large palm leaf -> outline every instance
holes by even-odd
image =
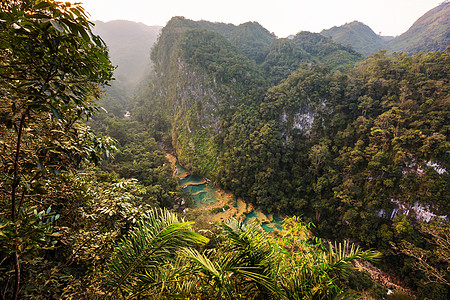
[[[232,298],[233,292],[233,288],[231,282],[231,277],[233,273],[230,269],[227,269],[224,265],[220,263],[220,260],[214,251],[206,251],[202,253],[192,248],[186,248],[181,251],[190,265],[192,273],[199,279],[203,288],[203,294],[207,294],[207,290],[212,290],[215,294],[214,298],[220,299],[223,297],[228,298]]]
[[[274,248],[269,242],[267,235],[261,228],[257,222],[250,222],[247,226],[235,219],[231,219],[221,226],[224,237],[222,260],[225,268],[232,270],[234,276],[240,278],[235,283],[240,285],[240,289],[244,288],[247,292],[256,294],[267,293],[267,297],[271,294],[277,294],[277,287],[276,280],[280,258]]]
[[[302,224],[298,217],[293,217],[284,221],[285,232],[280,237],[274,240],[285,251],[281,251],[283,258],[281,262],[281,274],[277,278],[284,278],[278,281],[280,288],[283,292],[283,298],[288,299],[334,299],[337,297],[344,298],[349,295],[344,294],[338,285],[338,277],[347,275],[350,270],[354,268],[351,262],[356,259],[365,259],[374,261],[381,257],[379,253],[370,250],[364,251],[358,247],[346,241],[342,243],[328,243],[328,247],[324,246],[320,239],[313,239],[308,232],[309,225]]]
[[[153,269],[152,272],[146,272],[139,277],[139,288],[135,289],[133,294],[137,296],[140,299],[185,299],[189,296],[198,294],[198,289],[200,285],[200,281],[191,268],[182,257],[178,256],[176,261],[170,261],[170,263],[162,263],[159,268]]]
[[[335,275],[346,275],[350,270],[355,269],[351,263],[353,260],[360,259],[368,260],[373,262],[378,261],[381,257],[381,253],[375,251],[369,250],[362,250],[360,247],[350,243],[347,241],[340,243],[329,243],[328,248],[328,252],[324,254],[324,259],[327,263],[329,272]]]
[[[275,264],[273,253],[274,252],[264,234],[256,224],[250,224],[247,226],[233,219],[220,226],[222,230],[222,239],[217,248],[213,250],[207,250],[201,253],[195,249],[190,248],[186,248],[181,251],[194,276],[199,279],[202,297],[208,295],[218,299],[224,298],[229,299],[236,299],[244,296],[246,300],[255,298],[262,299],[276,298],[277,290],[276,278],[273,275],[272,269]]]
[[[175,259],[175,254],[178,249],[194,244],[203,244],[208,242],[208,239],[196,233],[192,229],[193,222],[186,222],[180,221],[176,215],[166,210],[150,210],[148,220],[138,223],[135,229],[130,232],[121,242],[117,247],[108,266],[107,282],[110,287],[113,297],[120,291],[123,297],[127,297],[131,298],[138,294],[142,291],[144,285],[150,288],[156,285],[160,285],[162,278],[175,278],[177,272],[172,272],[171,276],[167,277],[167,273],[162,277],[161,268],[173,268]]]

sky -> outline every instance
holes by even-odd
[[[319,32],[324,29],[342,25],[356,20],[362,22],[370,27],[378,34],[390,36],[397,36],[404,32],[421,16],[445,0],[269,0],[175,0],[80,0],[69,2],[80,2],[90,15],[90,20],[110,21],[120,19],[141,22],[147,25],[159,25],[163,26],[174,16],[182,16],[194,20],[204,20],[216,22],[232,23],[236,25],[250,21],[255,21],[280,38],[302,31]]]

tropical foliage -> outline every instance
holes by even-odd
[[[122,116],[124,107],[111,103],[112,113],[93,116],[102,86],[112,79],[112,68],[104,42],[91,31],[91,26],[81,5],[51,1],[16,0],[0,2],[0,297],[4,299],[98,298],[265,299],[322,299],[355,297],[352,291],[369,286],[351,263],[360,259],[378,261],[380,253],[360,249],[374,247],[385,253],[381,267],[401,276],[405,284],[415,289],[419,296],[446,300],[449,289],[448,221],[449,147],[448,134],[449,54],[444,52],[414,55],[377,53],[362,62],[360,54],[317,34],[301,32],[291,39],[277,39],[257,23],[234,25],[173,18],[163,30],[151,54],[155,71],[136,98],[132,118]],[[268,235],[255,223],[244,224],[232,219],[209,229],[207,238],[192,230],[194,225],[168,210],[178,208],[184,197],[162,148],[174,150],[183,166],[209,177],[222,187],[269,213],[297,214],[311,224],[305,225],[296,217],[286,218],[283,231]],[[328,240],[356,240],[360,247],[346,241],[337,244]],[[100,136],[92,128],[106,135]]]
[[[233,219],[219,226],[218,238],[216,247],[199,250],[198,246],[206,243],[207,239],[189,230],[192,223],[182,221],[167,211],[151,211],[152,216],[146,223],[140,224],[122,240],[111,259],[106,275],[113,294],[118,292],[125,299],[139,298],[168,299],[176,298],[187,299],[326,299],[343,293],[335,280],[353,268],[351,261],[358,259],[378,260],[379,256],[376,252],[362,250],[346,242],[325,247],[317,238],[312,243],[306,226],[295,217],[285,220],[286,232],[275,238],[270,238],[256,223],[245,225]]]
[[[0,147],[1,166],[0,181],[0,214],[1,226],[0,243],[2,298],[18,299],[22,279],[37,278],[43,275],[35,272],[46,268],[42,252],[55,246],[59,234],[55,229],[55,223],[61,214],[51,209],[61,203],[57,195],[50,192],[50,187],[54,186],[54,178],[77,167],[84,161],[99,162],[101,151],[110,151],[111,139],[98,137],[79,120],[90,116],[95,111],[90,98],[99,96],[98,86],[110,80],[112,70],[104,44],[101,39],[90,31],[90,24],[82,7],[68,3],[33,1],[2,1],[0,15],[0,112],[1,116],[0,131],[1,136]]]
[[[420,53],[411,57],[403,53],[389,55],[381,51],[351,66],[360,57],[355,53],[319,35],[301,32],[292,39],[278,39],[273,41],[264,60],[258,62],[246,56],[227,39],[230,27],[217,25],[206,27],[204,22],[198,23],[181,18],[174,18],[165,27],[152,53],[156,72],[149,98],[137,103],[138,119],[152,126],[143,108],[157,107],[157,120],[163,120],[181,164],[199,174],[211,178],[219,185],[270,213],[301,214],[309,221],[316,223],[318,231],[330,238],[349,237],[359,240],[367,246],[382,249],[388,256],[397,254],[397,246],[405,240],[420,247],[424,238],[419,229],[421,222],[433,215],[449,215],[448,199],[449,151],[448,129],[449,53]],[[405,275],[404,280],[425,295],[431,289],[444,298],[448,291],[442,286],[424,285],[425,272],[413,278],[408,274],[413,262],[402,255],[392,259],[396,269]]]

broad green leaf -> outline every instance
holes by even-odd
[[[37,14],[32,14],[31,17],[35,19],[45,19],[43,20],[41,21],[44,22],[44,23],[49,21],[50,19],[48,15],[43,14],[39,14],[35,13]]]
[[[105,55],[104,55],[101,53],[96,53],[96,55],[103,63],[108,64],[108,60]]]

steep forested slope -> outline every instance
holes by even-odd
[[[287,42],[294,51],[282,52],[278,47],[272,47],[266,56],[264,50],[273,38],[271,34],[256,23],[248,23],[234,27],[226,24],[192,21],[179,17],[172,19],[164,29],[152,53],[156,74],[151,101],[142,100],[142,104],[137,104],[161,112],[158,116],[148,117],[145,109],[141,109],[138,118],[152,122],[156,119],[166,120],[158,123],[171,124],[173,142],[181,161],[195,168],[201,174],[216,178],[227,163],[230,148],[234,150],[241,139],[231,139],[228,130],[234,130],[233,126],[243,126],[239,131],[243,139],[253,127],[258,128],[258,124],[248,124],[253,118],[266,91],[273,82],[278,82],[287,76],[303,62],[333,61],[333,67],[338,67],[339,62],[345,65],[353,63],[361,57],[355,52],[347,49],[317,34],[301,33],[293,40]],[[277,69],[277,65],[287,70],[280,73]],[[286,66],[281,66],[280,59],[286,61]],[[305,53],[300,57],[296,56],[296,52]],[[253,42],[242,44],[244,40]],[[257,64],[262,60],[262,68]]]
[[[378,54],[352,70],[334,72],[337,56],[346,62],[359,56],[319,35],[303,32],[291,40],[275,40],[261,66],[249,59],[222,35],[199,27],[197,23],[181,18],[173,18],[165,28],[152,54],[155,63],[156,77],[151,101],[142,101],[141,107],[151,107],[160,111],[159,118],[164,119],[167,127],[171,127],[172,141],[181,161],[201,174],[212,177],[226,187],[268,209],[285,210],[300,209],[304,206],[316,215],[317,221],[326,210],[313,208],[319,203],[317,197],[335,198],[343,184],[339,172],[329,178],[322,177],[321,169],[335,169],[336,160],[343,150],[353,146],[354,140],[335,141],[339,136],[348,134],[353,122],[367,119],[367,111],[375,110],[374,120],[380,115],[396,118],[404,117],[397,109],[392,109],[406,101],[416,109],[414,117],[439,113],[433,120],[434,124],[429,134],[440,140],[444,134],[440,151],[445,144],[445,112],[447,108],[444,99],[447,84],[445,64],[448,55],[441,54],[408,58],[404,56],[385,57],[383,53]],[[418,157],[403,149],[409,159],[409,163],[425,170],[423,163],[440,164],[447,170],[445,152],[434,153],[430,150]],[[391,192],[387,186],[378,208],[391,209],[390,199],[400,197],[405,191]],[[421,103],[412,105],[411,101],[425,101],[428,97],[441,100],[439,108],[429,113]],[[448,210],[445,202],[436,198],[432,203],[444,211]],[[139,119],[150,122],[145,109],[140,109]],[[402,126],[409,130],[404,122],[396,125],[397,135]],[[430,121],[425,119],[409,123],[422,125]],[[400,186],[390,177],[392,183],[396,190]],[[268,88],[278,81],[282,81],[278,87]],[[425,127],[414,128],[424,134]],[[418,75],[410,74],[413,70],[412,64]],[[300,66],[299,70],[282,80]],[[394,104],[400,97],[403,102]],[[423,88],[427,83],[433,86]],[[354,132],[352,138],[359,136]],[[319,61],[324,65],[315,65]]]
[[[258,90],[265,85],[263,78],[255,63],[246,57],[223,36],[213,31],[209,31],[200,27],[194,22],[180,18],[173,18],[163,30],[160,38],[152,53],[157,78],[154,84],[154,90],[158,95],[152,98],[160,104],[150,101],[141,104],[145,107],[157,106],[160,111],[160,119],[165,119],[171,122],[173,143],[177,150],[180,160],[184,163],[195,167],[200,174],[215,177],[217,173],[217,159],[221,150],[220,136],[223,131],[223,123],[230,122],[234,110],[242,104],[246,98],[251,99],[257,98]],[[138,116],[141,120],[154,122],[154,118],[148,118],[145,109]]]
[[[409,52],[421,52],[444,51],[450,43],[450,2],[446,1],[428,12],[420,18],[404,33],[387,44],[387,48],[396,52],[404,51]]]
[[[291,40],[279,39],[273,41],[263,61],[259,63],[231,42],[233,26],[202,22],[202,26],[195,22],[181,18],[174,18],[165,27],[152,53],[155,69],[154,80],[151,84],[149,97],[138,103],[137,117],[149,125],[171,134],[172,142],[181,163],[269,212],[302,214],[306,219],[316,222],[319,233],[332,237],[350,237],[383,250],[388,255],[398,251],[404,243],[412,243],[421,250],[427,233],[420,234],[419,220],[426,220],[427,216],[448,214],[449,154],[448,126],[449,54],[441,52],[414,56],[396,54],[389,56],[384,52],[377,53],[353,67],[348,66],[361,58],[358,54],[317,34],[301,32]],[[424,293],[431,288],[421,284],[419,280],[427,277],[421,272],[410,284]],[[395,264],[406,270],[415,264],[396,257]],[[447,292],[437,292],[443,286],[431,287],[432,291],[445,296]],[[205,24],[216,30],[207,30]]]

